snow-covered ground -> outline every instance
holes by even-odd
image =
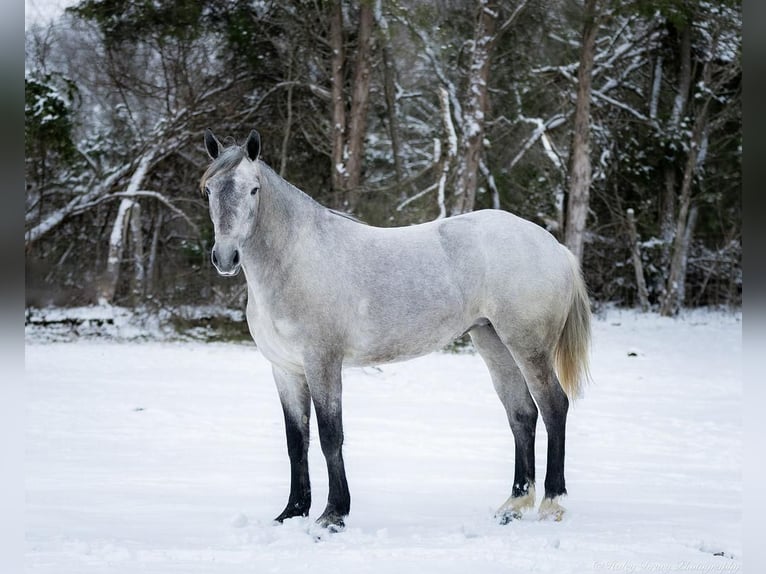
[[[741,314],[695,312],[675,321],[613,310],[594,322],[593,382],[569,413],[567,451],[568,513],[562,523],[538,522],[533,515],[502,527],[493,521],[493,512],[509,495],[513,470],[513,439],[485,368],[478,355],[438,353],[410,362],[346,371],[344,388],[345,454],[353,507],[346,532],[322,536],[312,524],[324,506],[328,486],[315,426],[310,455],[314,502],[311,517],[276,526],[270,520],[281,511],[288,495],[289,475],[281,411],[268,364],[251,345],[190,342],[97,342],[44,343],[29,337],[26,348],[27,437],[26,442],[27,508],[26,560],[28,571],[56,573],[266,573],[270,572],[439,573],[735,572],[741,569],[742,445]],[[542,493],[546,439],[542,422],[538,423],[538,498]]]

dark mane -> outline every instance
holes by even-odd
[[[351,214],[344,212],[338,211],[334,209],[326,208],[333,214],[351,220],[357,223],[362,223],[360,224],[368,225],[367,223],[358,218]]]
[[[367,223],[348,213],[325,207],[305,192],[279,175],[273,168],[261,160],[260,162],[261,172],[271,184],[290,191],[293,196],[302,198],[302,200],[307,201],[319,208],[327,211],[334,215],[348,219],[361,224],[367,225]]]
[[[241,146],[233,145],[224,149],[208,168],[203,175],[200,182],[200,190],[203,195],[207,180],[215,175],[227,172],[236,168],[245,157],[245,149]],[[283,178],[267,164],[260,160],[261,171],[270,181],[293,190],[306,199],[322,207],[322,206],[304,192]],[[350,214],[329,208],[325,208],[332,214],[366,225],[367,223]]]

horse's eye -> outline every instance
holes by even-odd
[[[253,196],[259,191],[260,187],[261,186],[256,186],[251,189],[250,195]]]

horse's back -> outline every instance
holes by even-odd
[[[568,282],[570,273],[568,258],[564,247],[547,231],[535,223],[501,210],[482,210],[440,221],[439,233],[446,252],[450,254],[455,262],[467,255],[472,256],[476,265],[482,267],[487,281],[502,281],[514,284],[526,284],[543,283],[555,288],[562,282]]]
[[[526,305],[531,294],[542,300],[560,298],[572,283],[572,271],[566,250],[550,233],[538,225],[508,212],[500,210],[481,210],[422,224],[399,228],[379,228],[359,226],[358,231],[362,233],[355,242],[364,255],[366,269],[374,271],[374,280],[379,281],[385,275],[391,281],[399,281],[408,277],[419,277],[424,286],[452,286],[460,292],[467,303],[478,297],[496,299],[499,305],[510,299],[524,300]]]

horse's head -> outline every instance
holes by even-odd
[[[261,171],[258,160],[260,152],[260,136],[254,129],[243,146],[234,145],[224,148],[211,130],[207,129],[204,138],[206,150],[213,161],[203,176],[200,187],[208,199],[211,219],[214,227],[215,241],[212,251],[212,261],[219,274],[226,276],[234,276],[241,270],[241,250],[246,240],[253,231],[260,197]]]

